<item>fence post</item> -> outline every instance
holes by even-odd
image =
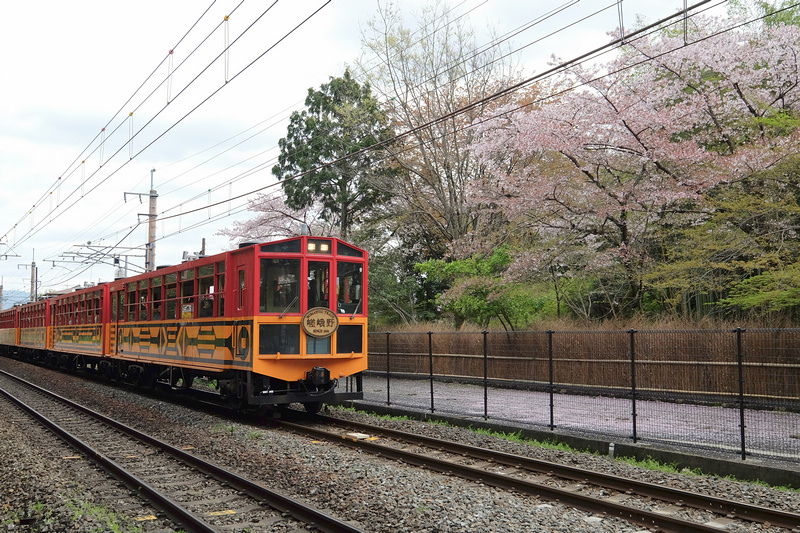
[[[741,459],[746,460],[745,425],[745,409],[744,386],[743,354],[742,341],[742,334],[745,330],[739,327],[735,330],[737,341],[737,359],[739,386],[739,400],[740,424]]]
[[[629,329],[630,343],[631,378],[632,413],[632,422],[633,442],[637,443],[637,424],[636,401],[636,380],[635,337],[636,329]]]
[[[484,373],[484,419],[488,421],[488,349],[487,338],[488,332],[484,330],[482,333],[483,335],[483,351]]]
[[[386,368],[387,390],[387,406],[391,406],[390,395],[390,353],[391,355],[390,346],[390,332],[386,331]]]
[[[433,364],[432,341],[432,336],[433,332],[429,330],[428,334],[429,340],[429,359],[430,381],[431,410],[432,414],[435,411],[434,406],[434,383]]]
[[[554,421],[554,372],[553,349],[553,330],[547,330],[548,340],[548,349],[549,371],[549,379],[550,423],[550,428],[552,432],[555,428]]]

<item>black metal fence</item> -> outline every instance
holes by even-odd
[[[411,333],[399,332],[370,333],[369,370],[364,380],[365,401],[512,423],[517,425],[567,430],[613,440],[625,439],[709,449],[742,457],[757,456],[800,462],[800,329],[540,332]]]

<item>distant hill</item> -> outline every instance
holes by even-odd
[[[28,303],[30,294],[29,292],[13,290],[4,290],[3,295],[2,305],[2,309],[7,309],[17,304]]]

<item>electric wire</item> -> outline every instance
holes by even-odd
[[[429,126],[437,121],[444,120],[463,112],[467,109],[493,98],[498,98],[501,96],[517,90],[521,87],[535,82],[541,79],[546,75],[551,76],[569,66],[574,65],[594,56],[598,52],[612,45],[621,46],[625,41],[629,42],[635,36],[647,30],[655,31],[658,25],[662,25],[676,17],[684,15],[681,11],[674,15],[663,19],[655,23],[630,34],[625,35],[625,37],[581,55],[568,61],[564,62],[548,71],[536,76],[528,78],[519,83],[493,94],[482,100],[473,103],[442,117],[437,120],[418,126],[415,130],[421,129]],[[232,199],[240,199],[266,189],[277,185],[276,183],[268,186],[252,190],[247,193],[215,203],[210,204],[193,210],[187,211],[169,218],[185,215],[225,203],[230,203]],[[379,148],[383,142],[350,155],[352,157],[364,151]],[[689,8],[691,10],[708,3],[712,0],[708,0],[694,5]],[[413,130],[409,130],[398,135],[395,139],[398,139],[411,134]],[[291,177],[294,178],[300,177],[308,173],[304,173]],[[719,32],[704,38],[707,39],[719,34]],[[754,23],[753,19],[742,24]],[[795,5],[784,8],[785,10],[797,6]],[[324,168],[323,165],[312,171]],[[196,225],[202,225],[208,222],[201,222]],[[670,50],[663,53],[666,54],[670,53]],[[731,31],[731,28],[723,31]],[[325,166],[336,163],[332,162]],[[767,16],[774,14],[770,12]],[[179,233],[187,230],[180,230]],[[570,89],[574,90],[574,86]],[[548,97],[552,98],[552,94]],[[130,235],[130,232],[125,236]]]
[[[306,23],[323,8],[333,0],[329,0],[316,10],[279,39],[268,48],[240,70],[224,84],[219,87],[201,101],[143,148],[98,183],[91,188],[86,195],[92,192],[116,174],[129,163],[178,124],[184,120],[201,106],[225,87],[232,81],[248,69],[265,55],[273,49],[280,43]],[[275,0],[275,2],[259,15],[258,19],[249,25],[229,46],[233,46],[238,40],[243,35],[252,28],[255,23],[259,20],[279,1]],[[36,225],[40,229],[35,232],[27,234],[18,240],[10,250],[16,248],[43,228],[40,223]],[[50,222],[59,217],[83,198],[83,196],[66,207],[59,213],[55,215],[50,214]],[[203,70],[204,72],[215,62],[222,56],[222,52],[212,60]],[[137,131],[137,136],[155,117],[148,122],[148,123]],[[124,144],[112,156],[112,158],[124,149]],[[75,195],[76,188],[70,196]],[[192,82],[196,81],[198,75]],[[100,170],[98,169],[92,176]],[[179,97],[179,93],[175,98]]]
[[[105,125],[71,163],[67,167],[61,175],[42,195],[34,204],[34,206],[41,204],[49,195],[53,191],[60,187],[63,182],[61,182],[63,176],[68,176],[73,173],[69,171],[80,159],[85,159],[83,156],[86,152],[103,133],[113,121],[122,111],[135,96],[141,90],[160,68],[166,59],[165,56],[158,64],[120,108],[108,121]],[[217,0],[212,0],[212,2],[195,22],[189,28],[173,47],[173,49],[177,48],[208,12]],[[16,227],[24,220],[26,216],[24,216],[13,226]],[[8,237],[9,229],[1,239]]]

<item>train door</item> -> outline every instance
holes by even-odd
[[[308,266],[306,302],[306,309],[312,309],[316,307],[321,307],[330,309],[330,276],[331,266],[330,261],[315,261],[308,261]],[[331,354],[331,337],[318,338],[308,335],[306,337],[308,354]]]
[[[252,312],[252,304],[248,303],[251,298],[252,291],[249,285],[251,284],[248,278],[248,265],[244,264],[238,264],[235,269],[234,286],[234,301],[232,307],[232,314],[235,318],[234,323],[234,335],[236,340],[234,347],[234,357],[245,359],[249,350],[250,342],[250,334],[248,326],[244,317],[247,316],[248,312]]]

